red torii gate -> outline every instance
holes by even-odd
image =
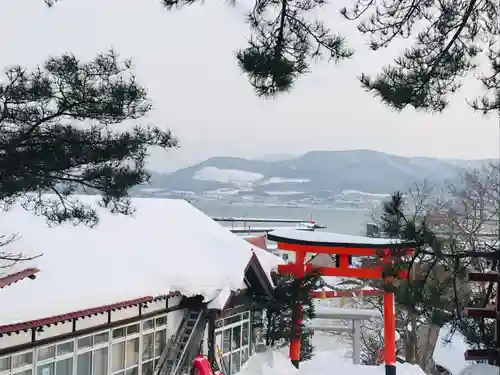
[[[411,254],[415,244],[393,239],[375,238],[345,235],[323,232],[309,232],[297,230],[278,230],[268,233],[268,239],[277,242],[279,249],[295,252],[295,262],[278,266],[278,272],[292,274],[298,278],[303,277],[308,273],[315,271],[322,275],[327,276],[379,279],[383,279],[385,283],[392,284],[395,276],[403,279],[407,277],[407,271],[399,271],[397,275],[386,274],[385,269],[389,267],[395,258],[400,258]],[[384,357],[386,365],[386,375],[396,375],[395,325],[394,302],[393,293],[385,290],[383,294],[384,310]],[[297,333],[292,336],[290,347],[290,359],[295,366],[299,367],[301,341],[299,332],[302,322],[300,318],[302,310],[300,304],[293,313],[292,326],[292,332]],[[334,255],[338,257],[337,267],[317,267],[305,263],[306,253],[318,254],[322,253]],[[376,257],[380,259],[382,265],[371,268],[359,268],[351,267],[352,256],[361,257]]]

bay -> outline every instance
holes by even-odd
[[[240,204],[231,204],[214,200],[201,200],[192,204],[211,217],[239,217],[275,219],[295,219],[308,220],[311,218],[318,224],[327,226],[323,231],[355,235],[364,235],[367,223],[373,222],[373,211],[335,209],[316,207],[293,207]],[[278,226],[273,224],[266,224],[269,226]],[[289,227],[294,224],[288,224]]]

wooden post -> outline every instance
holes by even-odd
[[[395,325],[394,302],[394,297],[392,292],[385,291],[384,296],[384,347],[385,369],[385,375],[396,375],[396,358],[395,335]]]
[[[301,304],[298,304],[295,311],[292,312],[292,316],[291,331],[292,335],[290,343],[290,351],[289,355],[292,363],[296,368],[299,368],[301,344],[302,308]],[[305,274],[305,257],[306,253],[301,251],[297,251],[295,257],[296,255],[295,264],[295,271],[294,273],[297,278],[302,278]]]
[[[482,272],[469,272],[468,276],[469,282],[492,282],[496,283],[496,301],[495,305],[490,305],[483,308],[464,308],[464,314],[465,316],[477,318],[488,318],[495,319],[495,348],[491,349],[466,350],[464,359],[473,361],[486,360],[491,364],[495,366],[500,366],[500,291],[499,287],[500,283],[500,275],[496,272],[480,273]]]

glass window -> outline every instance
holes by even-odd
[[[167,335],[166,330],[161,330],[163,331],[159,331],[155,332],[155,349],[154,356],[157,357],[161,356],[162,353],[166,346],[166,341]]]
[[[93,370],[93,374],[91,375],[107,375],[108,371],[108,348],[106,347],[95,351],[94,350]]]
[[[92,346],[92,337],[90,336],[86,336],[88,337],[83,337],[78,339],[77,344],[77,346],[79,349]]]
[[[23,371],[17,372],[14,374],[12,375],[32,375],[32,369],[27,369],[29,370],[25,370]]]
[[[224,374],[231,374],[231,355],[229,354],[224,356],[223,355],[223,360],[224,372],[225,370]]]
[[[249,357],[249,352],[248,348],[244,348],[241,353],[241,364],[243,367],[243,364],[247,362]]]
[[[37,366],[37,375],[54,375],[54,363],[52,362],[47,364]]]
[[[55,347],[53,346],[49,346],[47,347],[38,348],[37,351],[37,359],[38,361],[42,361],[50,358],[54,358],[55,356]]]
[[[122,328],[118,328],[113,330],[113,339],[114,339],[126,336],[125,335],[125,329],[123,326]]]
[[[145,363],[143,363],[142,368],[142,375],[153,375],[154,373],[154,361],[149,361]]]
[[[92,352],[86,352],[88,353],[79,354],[77,357],[77,375],[89,375],[91,374],[92,366]]]
[[[133,324],[135,325],[128,326],[127,329],[127,335],[132,335],[138,333],[140,330],[140,325],[138,324]]]
[[[128,340],[126,343],[126,368],[136,365],[139,363],[139,338],[137,338],[132,340]]]
[[[163,326],[167,324],[167,316],[162,316],[157,318],[156,319],[156,327],[158,327]]]
[[[143,336],[143,350],[142,357],[143,361],[153,358],[154,354],[154,333],[150,333]]]
[[[113,373],[124,369],[125,367],[125,342],[121,342],[112,345],[112,371]]]
[[[230,351],[231,349],[231,329],[228,329],[223,331],[223,345],[222,349],[223,353],[226,353]]]
[[[222,350],[222,332],[218,332],[215,337],[216,351],[218,351]]]
[[[104,332],[94,335],[94,345],[99,345],[97,344],[105,343],[109,342],[109,333],[107,332]]]
[[[245,323],[244,323],[242,327],[242,345],[244,346],[249,344],[249,343],[250,323],[249,322]]]
[[[143,330],[149,330],[154,328],[154,320],[152,319],[148,320],[147,320],[143,322]]]
[[[236,351],[236,352],[232,354],[231,365],[231,374],[235,374],[239,372],[241,367],[240,364],[240,351]]]
[[[243,320],[245,320],[249,319],[249,312],[244,312],[243,315]]]
[[[33,353],[34,352],[31,351],[27,352],[15,355],[12,356],[12,360],[11,364],[13,369],[16,368],[31,364],[33,363]]]
[[[56,364],[55,368],[56,372],[56,375],[72,375],[73,371],[73,357],[57,361]]]
[[[11,361],[11,357],[2,357],[4,358],[0,358],[0,372],[6,371],[10,370]]]
[[[125,371],[125,375],[137,375],[138,373],[138,366],[128,369]]]
[[[240,314],[224,319],[224,326],[226,326],[235,323],[239,322],[241,320],[242,316],[243,315]]]
[[[74,343],[75,342],[71,341],[69,342],[68,342],[60,344],[57,345],[57,354],[58,356],[66,354],[71,353],[74,351]]]
[[[241,326],[237,326],[232,328],[232,339],[231,350],[233,350],[237,349],[241,347]]]

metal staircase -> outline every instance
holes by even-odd
[[[167,345],[158,362],[157,368],[155,370],[155,375],[180,375],[194,357],[198,353],[198,349],[204,334],[206,323],[206,317],[203,310],[187,310],[171,345]]]

